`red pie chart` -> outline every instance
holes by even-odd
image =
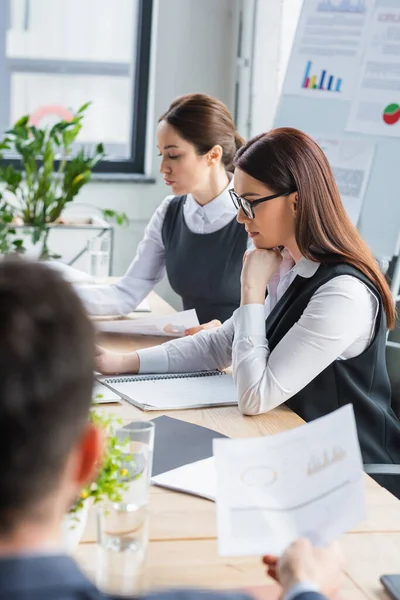
[[[390,104],[385,108],[382,116],[384,121],[387,125],[393,125],[399,121],[400,119],[400,105],[396,103],[391,103],[393,104]]]

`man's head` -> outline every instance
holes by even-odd
[[[66,510],[81,486],[93,473],[94,464],[98,458],[99,442],[96,431],[88,425],[88,413],[91,401],[94,364],[94,336],[91,324],[85,313],[81,303],[69,285],[56,273],[41,264],[15,258],[7,258],[0,261],[0,536],[9,534],[24,520],[45,521],[49,512]]]

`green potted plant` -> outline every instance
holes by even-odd
[[[123,494],[128,489],[128,471],[126,467],[127,461],[132,462],[134,457],[130,457],[127,451],[127,444],[129,440],[117,436],[117,429],[121,426],[121,422],[114,416],[99,412],[92,408],[90,412],[90,421],[105,431],[105,449],[102,464],[95,480],[82,489],[80,495],[64,519],[62,527],[62,534],[64,545],[69,552],[73,551],[81,539],[85,527],[90,503],[96,504],[103,501],[116,502],[122,502]]]
[[[24,240],[18,235],[20,225],[29,229],[33,244],[41,243],[40,258],[52,258],[47,243],[51,226],[60,222],[62,212],[76,197],[82,188],[91,178],[93,169],[105,156],[103,144],[99,143],[93,150],[74,150],[74,144],[81,129],[85,113],[90,103],[86,103],[68,120],[60,120],[51,127],[40,128],[30,124],[29,115],[25,115],[15,123],[0,142],[0,252],[25,251]],[[102,212],[105,218],[114,219],[119,225],[127,222],[127,216],[108,209]],[[1,164],[5,151],[21,160],[21,171],[10,164]]]

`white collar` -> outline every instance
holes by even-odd
[[[321,264],[310,260],[303,256],[296,264],[293,268],[293,271],[298,275],[305,278],[311,278],[315,274]]]
[[[232,175],[228,172],[228,176],[230,180],[227,186],[220,194],[207,204],[203,206],[199,205],[190,192],[187,196],[185,204],[185,215],[189,217],[198,212],[203,215],[210,224],[219,219],[223,215],[228,214],[236,215],[237,211],[232,202],[229,192],[229,190],[232,186]]]
[[[296,264],[293,258],[289,252],[285,247],[282,252],[283,260],[285,262],[291,262],[293,266],[289,269],[292,274],[298,275],[305,278],[311,278],[316,272],[320,265],[320,263],[312,261],[303,256]]]

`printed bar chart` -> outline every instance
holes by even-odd
[[[318,11],[335,12],[358,13],[365,13],[365,0],[321,0],[318,4]]]
[[[327,72],[324,68],[321,72],[319,76],[315,75],[311,75],[312,65],[312,61],[307,61],[306,67],[304,75],[302,84],[302,88],[307,89],[320,90],[324,91],[339,92],[341,91],[342,79],[337,77],[335,81],[334,75],[327,75]],[[325,83],[326,79],[327,81],[326,86]]]

